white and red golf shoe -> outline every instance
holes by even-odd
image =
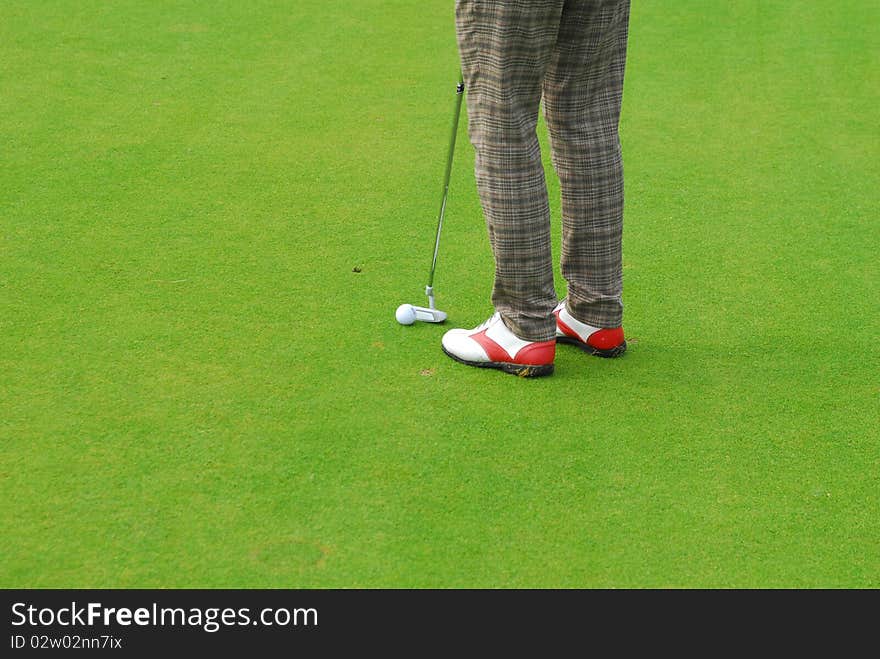
[[[556,317],[557,325],[556,332],[557,342],[575,345],[589,354],[604,357],[616,357],[622,354],[627,348],[622,327],[612,328],[597,328],[581,322],[574,318],[566,309],[565,299],[558,304],[553,313]]]
[[[519,339],[505,324],[497,311],[490,319],[473,329],[454,329],[445,333],[442,339],[443,351],[453,359],[468,365],[487,368],[494,368],[522,377],[532,377],[552,374],[554,368],[555,348],[555,341],[534,342]]]

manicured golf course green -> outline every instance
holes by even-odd
[[[393,312],[400,303],[424,304],[458,65],[451,0],[254,1],[5,0],[0,12],[0,587],[880,587],[880,185],[880,5],[873,0],[634,3],[621,133],[626,167],[624,323],[631,348],[620,360],[601,360],[560,345],[553,377],[527,380],[454,363],[439,350],[444,325],[398,326]],[[492,262],[473,178],[473,152],[461,123],[435,287],[448,327],[477,325],[489,315]],[[559,183],[549,175],[556,257],[559,253]]]

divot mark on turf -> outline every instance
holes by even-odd
[[[436,372],[436,369],[430,368],[426,369],[424,369],[420,370],[419,374],[424,377],[429,377],[433,376]]]
[[[250,558],[269,572],[280,574],[288,573],[292,570],[302,572],[306,570],[323,568],[330,553],[330,548],[317,542],[294,538],[269,543],[257,547],[251,551]]]
[[[191,24],[176,24],[170,27],[170,31],[176,33],[204,33],[209,31],[208,25],[197,23],[193,23]]]

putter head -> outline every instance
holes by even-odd
[[[446,320],[447,316],[445,312],[432,308],[421,307],[409,304],[402,304],[397,309],[395,313],[395,317],[398,323],[402,325],[412,325],[418,320],[423,322],[436,323],[442,323]]]
[[[443,323],[447,318],[446,312],[433,308],[414,306],[412,308],[415,314],[415,320],[432,323]]]

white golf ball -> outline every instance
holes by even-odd
[[[402,304],[396,309],[395,315],[397,322],[403,325],[411,325],[415,322],[416,316],[414,308],[411,304]]]

